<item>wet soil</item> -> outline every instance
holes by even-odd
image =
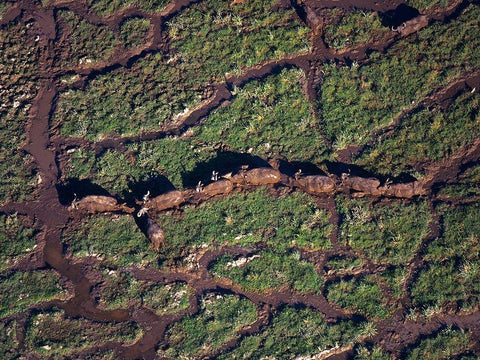
[[[72,147],[91,148],[98,155],[108,148],[126,152],[125,144],[158,139],[171,135],[180,135],[191,126],[200,126],[203,118],[233,97],[231,90],[254,79],[260,79],[289,67],[301,68],[307,75],[304,88],[308,100],[315,101],[315,88],[320,83],[319,64],[328,61],[347,63],[355,61],[361,64],[372,50],[384,51],[408,33],[393,31],[378,41],[343,51],[331,50],[322,39],[320,14],[321,9],[339,7],[378,11],[388,19],[408,21],[417,14],[407,16],[402,1],[339,0],[327,1],[302,0],[280,1],[277,7],[293,7],[301,20],[313,29],[313,53],[294,55],[247,68],[241,75],[228,77],[223,83],[214,85],[213,95],[174,123],[158,130],[129,137],[110,137],[97,143],[81,139],[61,138],[49,125],[59,92],[67,89],[58,79],[65,74],[78,74],[81,79],[71,86],[80,89],[98,75],[129,64],[151,52],[168,51],[167,20],[198,1],[174,0],[161,13],[153,14],[131,7],[105,17],[98,16],[83,1],[57,1],[43,7],[36,0],[23,0],[12,5],[0,22],[0,27],[12,21],[33,22],[38,32],[42,59],[39,68],[41,79],[40,89],[31,109],[25,151],[33,155],[41,181],[38,201],[9,203],[0,208],[0,212],[25,214],[38,222],[42,230],[41,249],[27,261],[17,263],[17,269],[30,270],[34,266],[52,268],[73,284],[73,296],[67,300],[56,300],[44,306],[58,306],[71,316],[79,316],[98,321],[135,321],[143,328],[144,336],[132,345],[108,344],[106,348],[114,349],[120,359],[155,359],[158,344],[166,344],[165,335],[168,326],[199,311],[199,298],[207,292],[231,293],[248,299],[257,306],[258,321],[239,332],[238,336],[207,357],[214,358],[223,351],[235,348],[243,337],[261,332],[269,323],[274,311],[284,305],[302,305],[318,310],[331,322],[358,317],[355,313],[340,308],[328,302],[323,295],[303,295],[287,289],[266,293],[247,291],[227,279],[213,278],[208,271],[210,264],[221,255],[248,256],[260,250],[237,247],[228,247],[206,252],[199,258],[197,271],[179,268],[167,272],[136,267],[129,268],[135,278],[163,283],[186,282],[194,289],[189,308],[174,315],[159,316],[144,307],[106,311],[98,308],[92,294],[93,280],[88,277],[81,260],[74,260],[66,256],[60,237],[67,224],[82,219],[67,208],[73,195],[60,184],[60,165],[66,151]],[[313,194],[320,207],[328,209],[333,230],[329,236],[334,249],[329,252],[303,252],[302,257],[314,263],[318,271],[325,275],[327,281],[333,281],[345,275],[340,273],[328,273],[324,265],[329,256],[358,256],[349,249],[340,245],[337,238],[339,218],[333,197],[338,192],[388,202],[389,198],[431,197],[431,189],[438,184],[455,181],[466,166],[480,160],[480,139],[440,163],[430,165],[425,179],[420,182],[388,184],[368,176],[342,174],[342,163],[331,164],[332,174],[294,176],[291,170],[301,168],[298,163],[238,171],[223,184],[204,189],[190,189],[180,192],[181,201],[167,202],[158,211],[174,208],[186,203],[197,204],[237,192],[251,191],[261,185],[268,185],[273,193],[280,188],[289,191],[303,191]],[[127,51],[121,46],[109,60],[89,66],[58,67],[53,58],[60,54],[63,35],[56,23],[55,11],[60,8],[71,10],[91,23],[105,25],[118,33],[121,22],[131,17],[146,17],[152,24],[146,44],[142,48]],[[480,312],[449,314],[440,314],[432,319],[406,321],[401,312],[395,318],[376,323],[377,335],[367,340],[398,356],[422,337],[434,333],[443,326],[453,325],[473,332],[476,339],[480,339]],[[480,76],[477,71],[431,93],[419,106],[447,106],[458,93],[479,87]],[[448,8],[424,14],[420,27],[416,25],[414,31],[428,24],[430,20],[443,21],[455,16],[469,2],[457,1]],[[364,265],[352,275],[375,274],[385,269],[364,257]],[[423,263],[420,249],[409,268],[408,278],[413,278]],[[330,358],[345,358],[352,352],[352,347],[333,350]],[[102,199],[113,207],[101,210],[133,212],[110,199]],[[437,218],[424,242],[440,236]],[[406,114],[402,114],[382,132],[394,131]],[[351,154],[357,154],[363,150],[350,148],[339,158],[346,163]],[[109,194],[87,191],[82,197]],[[142,204],[132,204],[136,210],[129,216],[136,216]],[[153,220],[149,219],[144,230],[147,235]],[[409,306],[408,294],[400,302]],[[311,164],[304,164],[307,170],[315,167]],[[91,349],[83,352],[79,356],[87,355]],[[384,295],[393,301],[390,293]],[[407,294],[409,285],[407,281],[405,290]],[[403,18],[396,17],[401,11]],[[163,203],[157,198],[156,204]]]

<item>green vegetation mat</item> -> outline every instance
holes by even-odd
[[[74,257],[84,257],[91,256],[102,260],[105,265],[114,264],[121,266],[131,265],[144,266],[151,265],[156,256],[150,247],[149,241],[140,231],[136,225],[132,217],[128,216],[115,215],[102,217],[94,216],[89,217],[68,229],[64,234],[63,241],[68,245],[68,249]]]
[[[356,324],[350,321],[341,321],[336,324],[329,324],[324,321],[321,314],[310,309],[296,309],[289,307],[285,307],[273,316],[271,325],[261,334],[245,337],[240,343],[239,347],[232,351],[221,355],[219,359],[260,358],[271,356],[280,359],[287,359],[302,355],[313,355],[332,348],[339,344],[348,344],[354,341],[362,332],[365,324]]]
[[[115,341],[121,341],[125,343],[131,343],[141,335],[141,330],[136,324],[128,322],[114,324],[102,322],[96,322],[83,319],[75,319],[67,317],[63,311],[52,309],[52,310],[35,314],[29,320],[26,331],[28,348],[36,352],[41,355],[56,359],[62,359],[69,355],[69,353],[78,352],[83,349],[91,347],[98,342]]]
[[[54,299],[63,299],[68,295],[65,287],[58,274],[52,270],[40,271],[26,272],[18,271],[11,274],[4,274],[0,275],[0,306],[0,318],[16,313],[28,311],[29,307],[41,302],[45,302]]]
[[[226,73],[238,73],[246,66],[251,66],[269,59],[277,59],[289,54],[308,52],[310,47],[308,40],[309,29],[301,24],[293,10],[285,10],[271,11],[271,7],[275,4],[275,0],[259,0],[243,1],[231,6],[231,1],[217,0],[215,1],[204,1],[191,7],[172,19],[169,23],[169,34],[172,38],[172,46],[177,56],[181,57],[191,71],[195,71],[195,78],[203,83],[210,81],[220,82]]]
[[[167,337],[169,343],[169,347],[166,351],[161,351],[160,354],[175,358],[198,358],[210,351],[218,349],[222,344],[235,337],[235,333],[245,327],[253,323],[256,319],[256,313],[255,306],[247,300],[238,298],[231,295],[207,295],[201,300],[200,307],[201,309],[199,314],[193,317],[187,318],[175,324],[168,330]]]
[[[12,264],[22,256],[32,251],[35,247],[35,237],[39,230],[34,229],[32,221],[30,219],[21,217],[15,214],[8,216],[0,215],[0,271],[2,271]]]
[[[463,72],[468,72],[478,67],[480,58],[476,49],[479,45],[480,34],[477,26],[480,10],[477,6],[470,6],[459,18],[445,24],[438,23],[419,31],[417,36],[401,40],[389,49],[385,57],[375,52],[370,55],[370,61],[367,65],[359,66],[355,63],[350,66],[325,65],[325,78],[320,91],[321,114],[325,124],[327,137],[332,142],[335,149],[340,149],[351,143],[364,145],[373,129],[386,125],[403,110],[411,106],[413,102],[420,101],[431,91],[454,80]],[[369,162],[370,167],[378,166],[378,162]],[[409,149],[408,144],[402,144],[402,149]],[[410,133],[420,135],[416,131]]]
[[[145,11],[152,12],[158,12],[163,10],[165,6],[168,2],[168,0],[90,0],[90,2],[94,11],[102,15],[107,15],[123,9],[129,6],[134,5],[141,9]]]
[[[216,143],[220,140],[235,151],[247,152],[265,157],[279,154],[290,160],[299,160],[319,162],[329,156],[322,133],[320,123],[313,115],[313,109],[302,91],[302,84],[306,81],[304,73],[300,70],[283,70],[280,74],[271,76],[261,81],[253,80],[241,88],[235,90],[236,95],[231,105],[217,110],[211,114],[202,126],[194,131],[195,137],[209,143]]]
[[[378,40],[389,31],[388,27],[382,25],[380,16],[377,12],[373,12],[358,10],[347,11],[336,7],[328,12],[328,16],[332,17],[331,22],[325,29],[325,41],[332,47],[336,49],[341,49],[355,47],[367,41],[374,41]]]
[[[329,225],[326,213],[318,209],[313,201],[308,195],[302,194],[287,195],[279,199],[269,195],[265,189],[260,189],[251,193],[234,195],[223,199],[202,204],[199,208],[187,207],[181,217],[177,218],[169,214],[159,216],[156,221],[164,229],[166,240],[160,254],[167,259],[174,259],[190,247],[199,247],[206,243],[206,247],[215,248],[220,244],[231,245],[251,246],[260,242],[264,243],[276,251],[282,253],[297,246],[306,249],[326,249],[330,247],[328,239]]]
[[[58,65],[68,66],[83,65],[83,66],[92,65],[98,62],[107,60],[113,53],[115,48],[119,43],[114,33],[107,26],[99,25],[94,25],[78,16],[74,12],[61,10],[57,14],[67,25],[70,31],[68,38],[68,44],[62,57],[63,62]]]
[[[1,140],[0,145],[0,204],[10,200],[17,201],[32,198],[37,181],[32,163],[34,159],[20,150],[25,140],[25,128],[27,124],[27,118],[31,103],[38,89],[37,76],[38,54],[30,31],[19,24],[12,24],[0,29],[0,136]]]

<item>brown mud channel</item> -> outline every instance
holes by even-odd
[[[223,351],[235,348],[243,337],[261,332],[269,323],[274,310],[284,305],[302,305],[319,310],[328,322],[351,318],[354,314],[329,303],[323,295],[300,295],[288,290],[262,294],[246,291],[233,283],[212,278],[207,269],[215,259],[224,254],[248,256],[258,250],[238,247],[224,248],[203,254],[199,261],[200,269],[194,274],[180,270],[172,273],[136,268],[130,269],[135,278],[165,283],[186,282],[195,290],[188,309],[175,315],[158,316],[147,309],[105,311],[97,308],[91,292],[94,285],[88,279],[81,263],[74,263],[66,257],[61,240],[62,232],[69,222],[78,220],[78,215],[72,216],[72,210],[61,204],[57,190],[59,183],[59,156],[69,147],[75,145],[94,148],[97,154],[110,147],[124,151],[126,143],[158,139],[173,134],[179,135],[191,126],[200,126],[203,118],[233,96],[230,90],[251,80],[265,77],[286,67],[299,67],[307,73],[306,96],[313,101],[318,64],[327,61],[345,62],[354,60],[362,64],[371,50],[383,51],[411,31],[389,33],[380,41],[342,52],[328,48],[321,36],[321,20],[317,15],[321,9],[338,7],[363,9],[384,12],[395,10],[402,1],[323,1],[303,0],[281,1],[279,6],[291,6],[296,10],[300,19],[313,28],[313,52],[268,62],[251,67],[238,76],[227,78],[225,83],[215,85],[214,96],[198,106],[174,124],[153,132],[130,137],[116,138],[112,137],[95,144],[81,139],[67,139],[53,136],[49,128],[50,119],[55,107],[59,91],[64,90],[58,80],[60,76],[73,73],[80,75],[80,80],[72,86],[81,88],[97,75],[128,64],[150,52],[168,51],[168,37],[164,29],[166,22],[185,8],[197,2],[193,0],[172,1],[163,12],[156,14],[145,13],[133,6],[103,18],[92,12],[91,8],[81,1],[54,1],[43,8],[37,1],[23,0],[11,6],[0,22],[0,27],[14,20],[26,23],[33,20],[38,32],[41,52],[39,68],[41,87],[31,109],[25,151],[33,155],[41,181],[37,201],[18,203],[8,203],[0,208],[0,212],[25,214],[39,222],[44,233],[43,262],[39,267],[48,266],[73,283],[74,295],[67,301],[53,301],[49,304],[64,309],[67,314],[98,321],[135,321],[143,328],[143,337],[130,346],[115,343],[108,346],[122,359],[156,359],[156,347],[163,342],[168,326],[199,311],[199,300],[204,293],[217,291],[232,293],[248,299],[258,307],[258,321],[242,331],[236,339],[225,344],[207,358],[213,358]],[[154,211],[161,211],[189,203],[195,204],[226,195],[233,191],[250,191],[257,186],[266,185],[273,189],[279,186],[315,195],[332,210],[332,196],[340,191],[351,195],[379,198],[424,196],[430,198],[432,189],[436,184],[456,180],[464,165],[480,159],[480,140],[470,147],[462,150],[440,164],[433,164],[425,180],[411,183],[383,184],[379,179],[335,174],[328,176],[289,176],[274,168],[259,168],[240,171],[228,178],[209,184],[198,191],[192,189],[181,192],[168,193],[152,199],[145,205]],[[115,52],[110,61],[77,68],[59,69],[54,65],[57,41],[62,35],[58,31],[54,13],[59,8],[70,9],[93,24],[104,24],[117,31],[122,20],[136,16],[148,17],[152,25],[147,44],[141,49]],[[397,355],[424,336],[435,333],[440,327],[451,325],[470,330],[480,340],[480,311],[463,315],[440,315],[430,322],[406,322],[403,316],[377,324],[378,334],[369,341]],[[443,105],[462,90],[480,86],[480,76],[476,73],[436,92],[423,102],[427,105],[433,102]],[[427,25],[429,20],[444,21],[468,2],[458,1],[448,8],[423,15],[426,19],[412,24],[412,33]],[[76,209],[96,213],[95,203],[86,206],[81,198]],[[346,254],[346,250],[339,248],[333,231],[334,254]],[[331,357],[345,358],[353,349],[349,347]],[[110,210],[136,214],[138,209],[126,208],[119,207]],[[322,254],[306,254],[322,263]],[[331,222],[338,222],[338,217],[333,208]],[[375,273],[378,269],[364,269]]]

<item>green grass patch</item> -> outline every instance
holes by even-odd
[[[170,1],[166,0],[90,0],[90,2],[94,11],[101,15],[108,15],[123,9],[131,5],[135,5],[139,8],[145,11],[152,12],[161,12],[165,7],[165,5]]]
[[[407,0],[407,4],[412,7],[416,8],[417,10],[422,11],[426,10],[436,5],[438,5],[443,8],[446,8],[451,0]]]
[[[121,266],[134,265],[142,267],[151,265],[155,263],[156,255],[150,246],[149,240],[145,236],[139,229],[131,216],[116,215],[106,216],[96,216],[85,217],[83,221],[72,225],[63,235],[63,242],[68,245],[69,250],[73,257],[82,257],[93,256],[102,260],[105,266]]]
[[[14,214],[12,215],[0,215],[0,271],[2,271],[17,260],[21,256],[26,254],[35,248],[35,236],[38,231],[33,228],[33,222],[29,219]]]
[[[290,307],[285,307],[275,315],[270,326],[265,329],[261,334],[244,338],[238,347],[231,351],[220,355],[219,359],[223,360],[230,359],[259,359],[263,358],[292,359],[300,355],[314,355],[334,347],[338,344],[345,345],[355,341],[356,337],[361,333],[363,324],[350,321],[340,321],[335,324],[327,324],[323,319],[323,315],[311,309],[294,309]]]
[[[299,246],[317,250],[329,248],[328,234],[330,230],[326,215],[322,214],[313,201],[308,195],[297,193],[280,198],[276,198],[268,194],[265,188],[246,194],[236,194],[224,199],[207,202],[197,208],[186,207],[182,216],[160,215],[157,219],[158,224],[165,230],[165,243],[160,255],[167,259],[179,257],[193,247],[198,247],[205,243],[210,247],[215,247],[221,244],[249,246],[261,241],[280,252]]]
[[[443,235],[430,243],[426,252],[425,259],[429,262],[427,267],[420,272],[417,280],[412,288],[412,293],[415,304],[424,306],[435,305],[440,306],[449,302],[459,303],[462,307],[469,309],[480,300],[480,256],[480,225],[478,221],[480,214],[480,206],[475,204],[457,208],[444,205],[439,208],[443,221]]]
[[[203,298],[200,306],[201,310],[198,315],[183,320],[173,325],[167,332],[167,338],[169,342],[169,347],[160,353],[172,358],[200,358],[208,352],[216,349],[227,341],[236,337],[237,332],[255,321],[257,317],[255,306],[247,300],[238,298],[232,295],[212,295],[207,295]]]
[[[480,30],[479,26],[480,10],[477,6],[469,6],[459,18],[447,23],[436,23],[418,32],[417,36],[405,39],[397,43],[384,55],[372,52],[369,63],[361,67],[354,63],[351,67],[340,67],[326,64],[324,81],[321,87],[321,110],[328,138],[333,144],[335,149],[340,149],[351,143],[364,144],[372,130],[386,125],[404,109],[410,107],[413,101],[419,101],[433,89],[446,84],[456,78],[462,72],[469,72],[478,67],[480,60],[477,49],[480,44]],[[403,144],[402,149],[408,147]],[[377,162],[370,166],[375,167]]]
[[[410,360],[416,359],[435,360],[458,358],[459,359],[469,359],[468,355],[464,357],[458,356],[469,351],[471,346],[471,342],[470,333],[465,331],[448,328],[442,331],[434,337],[430,337],[420,341],[420,343],[412,349],[407,352],[405,359]]]
[[[354,278],[331,283],[327,285],[327,299],[341,307],[356,311],[370,319],[385,319],[391,315],[391,311],[383,300],[384,297],[376,280],[373,276],[367,276],[360,279]]]
[[[113,54],[115,47],[120,44],[114,33],[106,26],[92,24],[78,16],[73,11],[61,10],[58,13],[59,18],[65,21],[69,29],[70,33],[68,37],[68,46],[65,47],[66,51],[62,54],[59,65],[64,66],[87,65],[106,60]]]
[[[336,271],[345,272],[353,271],[354,269],[359,267],[363,265],[363,260],[359,258],[351,256],[337,256],[337,255],[328,259],[327,265],[328,269]]]
[[[195,74],[186,74],[186,64],[167,59],[161,53],[148,55],[134,63],[130,68],[121,68],[101,75],[92,80],[85,90],[70,90],[61,94],[55,116],[55,123],[61,123],[60,134],[68,136],[84,137],[91,140],[97,140],[113,132],[122,135],[128,135],[137,134],[143,131],[157,129],[166,122],[174,121],[180,113],[198,103],[202,98],[204,87],[197,80]]]
[[[397,265],[404,264],[414,257],[415,252],[421,241],[429,232],[429,223],[432,219],[426,201],[408,204],[398,201],[393,201],[385,205],[370,205],[367,200],[351,199],[338,196],[337,201],[337,207],[341,215],[342,221],[340,227],[340,241],[356,250],[362,250],[373,262]]]
[[[329,15],[335,20],[325,28],[325,40],[330,46],[336,49],[341,49],[353,47],[366,42],[378,40],[391,29],[382,25],[381,20],[377,12],[358,10],[347,11],[342,9],[337,8],[329,11]]]
[[[379,347],[374,347],[371,349],[367,347],[363,346],[359,346],[355,351],[355,354],[354,359],[357,360],[391,360],[392,358],[389,354]]]
[[[425,109],[404,119],[394,136],[381,138],[356,161],[359,165],[382,174],[391,174],[395,176],[404,173],[417,174],[413,166],[417,163],[428,163],[432,161],[439,161],[451,155],[456,150],[467,145],[480,135],[480,115],[479,111],[480,95],[476,93],[466,92],[456,99],[454,103],[446,110],[435,109],[431,110]]]
[[[476,165],[468,169],[462,174],[459,176],[458,183],[449,184],[445,184],[438,190],[437,195],[441,197],[446,197],[459,199],[462,198],[470,198],[476,196],[480,196],[480,166]]]
[[[3,359],[16,359],[20,358],[21,353],[18,347],[19,344],[16,340],[16,327],[17,325],[15,321],[9,321],[7,322],[0,322],[0,357]]]
[[[167,314],[172,314],[185,309],[189,308],[189,297],[192,293],[192,289],[186,285],[181,283],[167,284],[159,284],[136,280],[129,272],[118,270],[114,270],[104,269],[103,274],[105,280],[99,289],[99,305],[104,309],[110,310],[120,308],[136,307],[141,305],[150,309],[160,316]]]
[[[473,261],[477,259],[477,255],[480,251],[480,223],[478,219],[480,219],[480,204],[473,204],[466,206],[457,208],[446,205],[441,206],[439,209],[443,219],[443,236],[435,240],[428,246],[426,258],[433,261],[440,261],[454,257],[458,257]]]
[[[8,200],[17,201],[32,199],[35,195],[35,190],[37,178],[32,165],[33,159],[30,155],[26,155],[20,149],[25,140],[25,129],[29,109],[38,89],[37,78],[35,73],[37,69],[38,53],[33,41],[33,32],[23,25],[12,23],[0,29],[0,139],[4,139],[0,143],[0,204]]]
[[[0,20],[6,12],[9,6],[7,3],[0,3]]]
[[[211,271],[214,276],[229,278],[247,290],[261,292],[287,287],[292,289],[301,293],[321,293],[323,282],[323,278],[317,273],[313,264],[300,259],[299,253],[294,253],[287,255],[271,251],[262,251],[257,258],[247,259],[246,264],[241,266],[235,265],[235,259],[230,256],[224,256],[219,258],[212,266]]]
[[[168,181],[177,189],[195,186],[201,180],[208,179],[214,169],[221,170],[225,161],[239,162],[232,155],[222,153],[210,146],[201,144],[197,142],[179,138],[167,138],[154,142],[146,142],[131,144],[127,146],[132,152],[134,159],[111,149],[96,158],[94,152],[76,148],[69,156],[62,168],[64,178],[67,182],[72,179],[85,180],[89,179],[94,183],[103,187],[110,192],[125,196],[129,195],[135,185],[143,181],[148,183],[150,178],[150,187],[156,187],[146,190],[158,191],[159,185],[152,179],[164,177],[164,186]]]
[[[277,59],[289,54],[309,51],[308,35],[310,30],[301,24],[293,10],[281,10],[274,12],[269,9],[276,1],[252,0],[230,6],[230,0],[214,0],[201,2],[188,8],[169,22],[169,33],[172,38],[172,46],[188,65],[190,73],[194,72],[196,77],[203,83],[211,81],[220,82],[226,73],[237,72],[246,66],[250,66],[271,59]]]
[[[121,30],[120,35],[125,47],[130,48],[138,47],[146,43],[147,39],[146,37],[148,33],[150,26],[150,22],[148,19],[140,18],[132,18],[123,22],[121,26]]]
[[[477,263],[467,263],[467,267],[463,272],[459,261],[452,259],[437,263],[429,263],[427,267],[421,270],[411,290],[414,305],[426,307],[431,306],[442,306],[448,303],[458,303],[467,308],[474,304],[478,303],[480,296],[480,287],[477,282],[480,281],[480,268]]]
[[[216,143],[220,141],[236,151],[247,152],[266,157],[275,154],[281,154],[289,160],[299,160],[319,162],[328,155],[318,120],[313,116],[312,107],[302,92],[301,82],[305,80],[305,74],[300,70],[293,69],[289,70],[284,69],[280,74],[267,77],[263,80],[255,80],[236,90],[237,94],[231,105],[214,111],[200,128],[195,129],[195,136],[204,141],[211,143]]]
[[[26,346],[28,350],[33,350],[43,356],[47,356],[52,359],[63,359],[69,354],[107,342],[112,341],[120,341],[123,343],[131,343],[140,336],[142,332],[138,325],[131,322],[115,323],[97,322],[79,318],[77,319],[67,317],[64,312],[60,310],[52,309],[52,310],[34,314],[28,321],[26,331]]]
[[[44,271],[24,272],[18,271],[8,275],[0,275],[0,318],[19,312],[25,312],[29,307],[38,303],[47,301],[58,298],[61,299],[67,297],[67,292],[58,274],[53,271]]]

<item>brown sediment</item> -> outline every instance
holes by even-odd
[[[256,248],[228,247],[207,251],[198,259],[198,269],[191,271],[179,269],[170,272],[132,267],[127,268],[138,280],[149,280],[161,283],[185,282],[194,289],[189,308],[174,315],[158,316],[146,308],[106,310],[99,309],[91,293],[94,283],[87,275],[82,263],[66,258],[61,240],[63,228],[73,218],[68,208],[61,204],[55,187],[59,184],[59,167],[66,150],[72,147],[91,148],[98,155],[110,147],[127,153],[125,144],[182,134],[189,127],[201,125],[201,121],[212,111],[233,98],[230,89],[256,79],[261,79],[284,68],[295,67],[302,69],[306,75],[304,91],[310,101],[315,101],[315,88],[322,81],[318,70],[324,61],[365,61],[370,50],[384,51],[399,39],[419,30],[433,20],[440,21],[452,16],[468,2],[459,0],[445,10],[438,9],[407,22],[398,32],[390,32],[381,40],[352,49],[337,51],[328,48],[322,39],[320,9],[337,7],[348,8],[352,7],[383,12],[397,8],[401,1],[291,1],[300,18],[313,28],[313,53],[288,56],[279,60],[273,60],[248,68],[239,76],[226,76],[225,82],[214,86],[213,96],[162,129],[129,137],[109,137],[97,143],[82,139],[50,138],[53,132],[49,124],[59,91],[65,89],[57,83],[59,77],[68,74],[79,74],[81,79],[72,87],[83,87],[97,75],[131,63],[150,52],[168,51],[168,37],[164,29],[166,21],[197,1],[172,1],[161,13],[146,13],[133,6],[104,17],[98,16],[82,1],[55,1],[44,7],[33,1],[21,1],[10,7],[0,22],[0,27],[14,20],[34,21],[39,31],[42,56],[39,71],[41,78],[40,89],[31,109],[25,150],[33,155],[37,169],[42,179],[37,201],[4,204],[0,210],[7,213],[17,211],[37,220],[42,230],[38,251],[15,264],[15,269],[29,270],[47,266],[55,270],[73,284],[72,298],[64,300],[59,299],[40,305],[61,307],[70,316],[79,316],[98,321],[135,321],[142,327],[145,335],[132,345],[124,346],[119,343],[109,343],[82,351],[80,357],[96,350],[113,349],[121,359],[156,358],[155,349],[160,344],[166,344],[165,333],[170,325],[199,311],[198,299],[207,292],[228,292],[247,299],[257,306],[259,320],[236,333],[236,338],[224,344],[209,356],[213,358],[222,352],[235,348],[243,337],[259,333],[269,324],[273,311],[284,305],[304,305],[323,313],[326,320],[333,322],[353,318],[355,314],[328,302],[322,294],[300,294],[288,288],[262,293],[246,290],[227,279],[212,277],[208,268],[220,255],[249,256],[262,250],[258,244]],[[348,272],[324,273],[326,281],[335,281],[347,276],[359,277],[384,271],[386,266],[375,264],[364,255],[355,253],[338,243],[338,226],[341,221],[335,207],[334,196],[338,193],[375,198],[395,198],[430,197],[432,188],[439,184],[456,180],[464,167],[480,158],[480,139],[472,145],[459,150],[449,158],[428,167],[425,179],[408,183],[382,184],[381,179],[352,176],[292,176],[271,168],[255,168],[209,184],[196,190],[172,191],[145,202],[144,206],[152,212],[180,207],[184,204],[195,204],[232,193],[251,191],[259,185],[311,193],[330,213],[332,252],[302,252],[302,257],[314,263],[318,272],[322,274],[327,257],[342,254],[360,256],[364,261],[363,266]],[[89,66],[74,66],[67,68],[57,68],[53,61],[57,50],[54,42],[58,35],[54,12],[61,8],[69,9],[93,24],[106,25],[117,33],[123,20],[137,16],[148,18],[152,24],[147,42],[143,47],[131,50],[117,49],[109,60]],[[378,335],[368,340],[399,356],[408,345],[416,343],[421,336],[433,334],[443,326],[452,325],[471,330],[478,340],[480,336],[480,313],[476,311],[470,314],[450,314],[408,322],[401,316],[376,323]],[[480,74],[474,72],[431,94],[421,102],[422,106],[447,106],[459,92],[480,87]],[[89,212],[135,212],[133,207],[119,204],[116,199],[99,196],[87,196],[76,203],[77,210]],[[147,235],[157,250],[161,247],[164,235],[162,229],[148,216]],[[404,291],[409,292],[410,283],[423,262],[420,248],[408,268]],[[430,233],[422,242],[422,246],[439,234],[439,219],[435,218]],[[330,355],[341,357],[352,351],[350,347],[340,347]],[[404,307],[411,305],[407,294],[402,300]],[[392,295],[380,284],[390,302]],[[400,122],[401,116],[391,125],[393,130]],[[18,325],[23,329],[26,318]]]

